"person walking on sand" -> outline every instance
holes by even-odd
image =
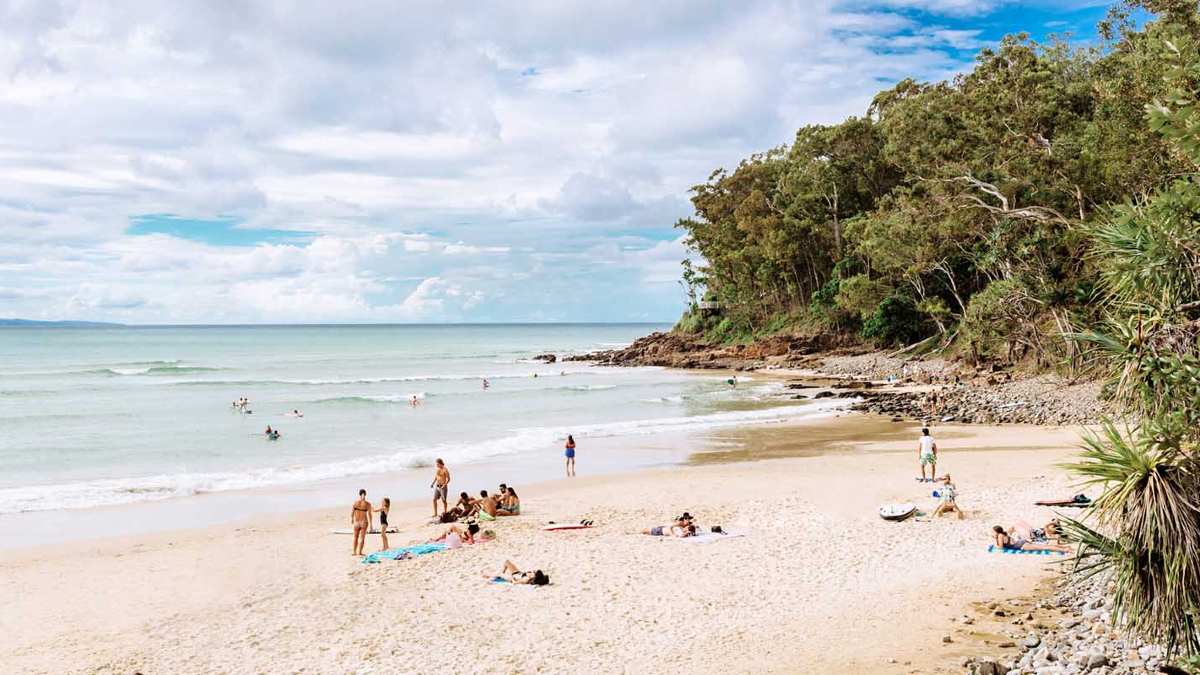
[[[566,468],[566,473],[568,477],[575,477],[575,464],[576,444],[572,435],[569,434],[565,446]]]
[[[922,435],[919,441],[919,461],[921,473],[919,481],[924,482],[932,482],[936,476],[937,456],[937,444],[931,436],[928,428],[922,428]],[[931,471],[928,479],[925,478],[925,465],[931,465]]]
[[[437,504],[439,499],[441,500],[443,512],[448,511],[448,487],[450,483],[450,473],[440,457],[436,462],[435,476],[431,485],[434,491],[433,496],[433,516],[436,520],[438,516]]]
[[[366,489],[359,489],[358,498],[352,507],[351,520],[351,525],[353,529],[353,546],[352,555],[363,556],[366,536],[370,529],[372,520],[372,506],[366,498]]]

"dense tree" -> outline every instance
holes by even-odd
[[[1096,322],[1094,258],[1087,257],[1089,228],[1116,203],[1144,200],[1190,168],[1187,157],[1148,123],[1145,107],[1167,96],[1170,58],[1162,48],[1167,33],[1197,34],[1196,2],[1187,0],[1139,0],[1115,8],[1101,27],[1104,44],[1079,50],[1056,40],[1043,45],[1018,34],[979,54],[973,68],[950,81],[930,84],[906,80],[877,95],[864,115],[836,124],[801,127],[790,145],[750,157],[732,171],[718,170],[693,190],[694,217],[679,222],[702,263],[685,271],[689,287],[722,303],[724,319],[715,337],[727,339],[786,324],[781,315],[814,329],[856,333],[877,342],[897,344],[945,333],[937,345],[952,345],[970,358],[1035,358],[1040,364],[1079,366],[1078,346],[1062,337]],[[1129,19],[1137,7],[1157,15],[1140,27]],[[883,315],[912,325],[880,330]]]

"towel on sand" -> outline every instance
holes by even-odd
[[[361,562],[365,564],[371,564],[378,563],[384,560],[396,560],[406,556],[419,556],[444,551],[446,548],[445,544],[437,543],[431,543],[427,544],[418,544],[409,546],[390,549],[369,554],[363,557]]]
[[[706,532],[697,534],[689,537],[679,538],[669,538],[692,543],[707,543],[746,536],[745,532],[727,530],[723,533],[718,533]]]
[[[1014,550],[999,548],[993,544],[988,546],[988,553],[1018,554],[1051,555],[1066,555],[1062,552],[1045,550]]]

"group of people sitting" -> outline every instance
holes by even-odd
[[[492,495],[486,490],[481,490],[479,498],[473,498],[465,491],[460,494],[460,498],[454,506],[441,514],[440,521],[448,523],[471,518],[487,521],[506,516],[515,516],[520,514],[520,500],[514,488],[501,483],[496,494]]]
[[[697,535],[698,531],[692,515],[685,511],[682,515],[675,518],[672,523],[665,525],[655,526],[642,530],[642,534],[652,536],[677,537],[683,538]]]

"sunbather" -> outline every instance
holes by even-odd
[[[476,543],[475,536],[479,531],[479,525],[472,523],[465,530],[456,525],[451,525],[442,536],[429,541],[429,543],[444,543],[447,549],[451,549],[458,548],[465,544],[470,545]]]
[[[500,574],[492,577],[493,581],[502,583],[525,584],[541,586],[550,584],[550,578],[540,569],[531,572],[525,571],[521,571],[513,562],[506,560]]]
[[[1002,527],[997,525],[993,527],[993,536],[995,545],[1003,550],[1014,551],[1053,551],[1065,553],[1071,552],[1071,547],[1059,544],[1043,543],[1036,543],[1029,541],[1026,537],[1015,534],[1015,527],[1007,531]]]
[[[482,520],[492,520],[496,519],[498,506],[496,498],[489,495],[486,490],[481,490],[480,497],[475,503],[477,510],[475,515]]]
[[[696,535],[696,527],[693,523],[685,526],[677,524],[672,525],[656,526],[643,530],[641,534],[652,536],[677,537],[683,538]]]

